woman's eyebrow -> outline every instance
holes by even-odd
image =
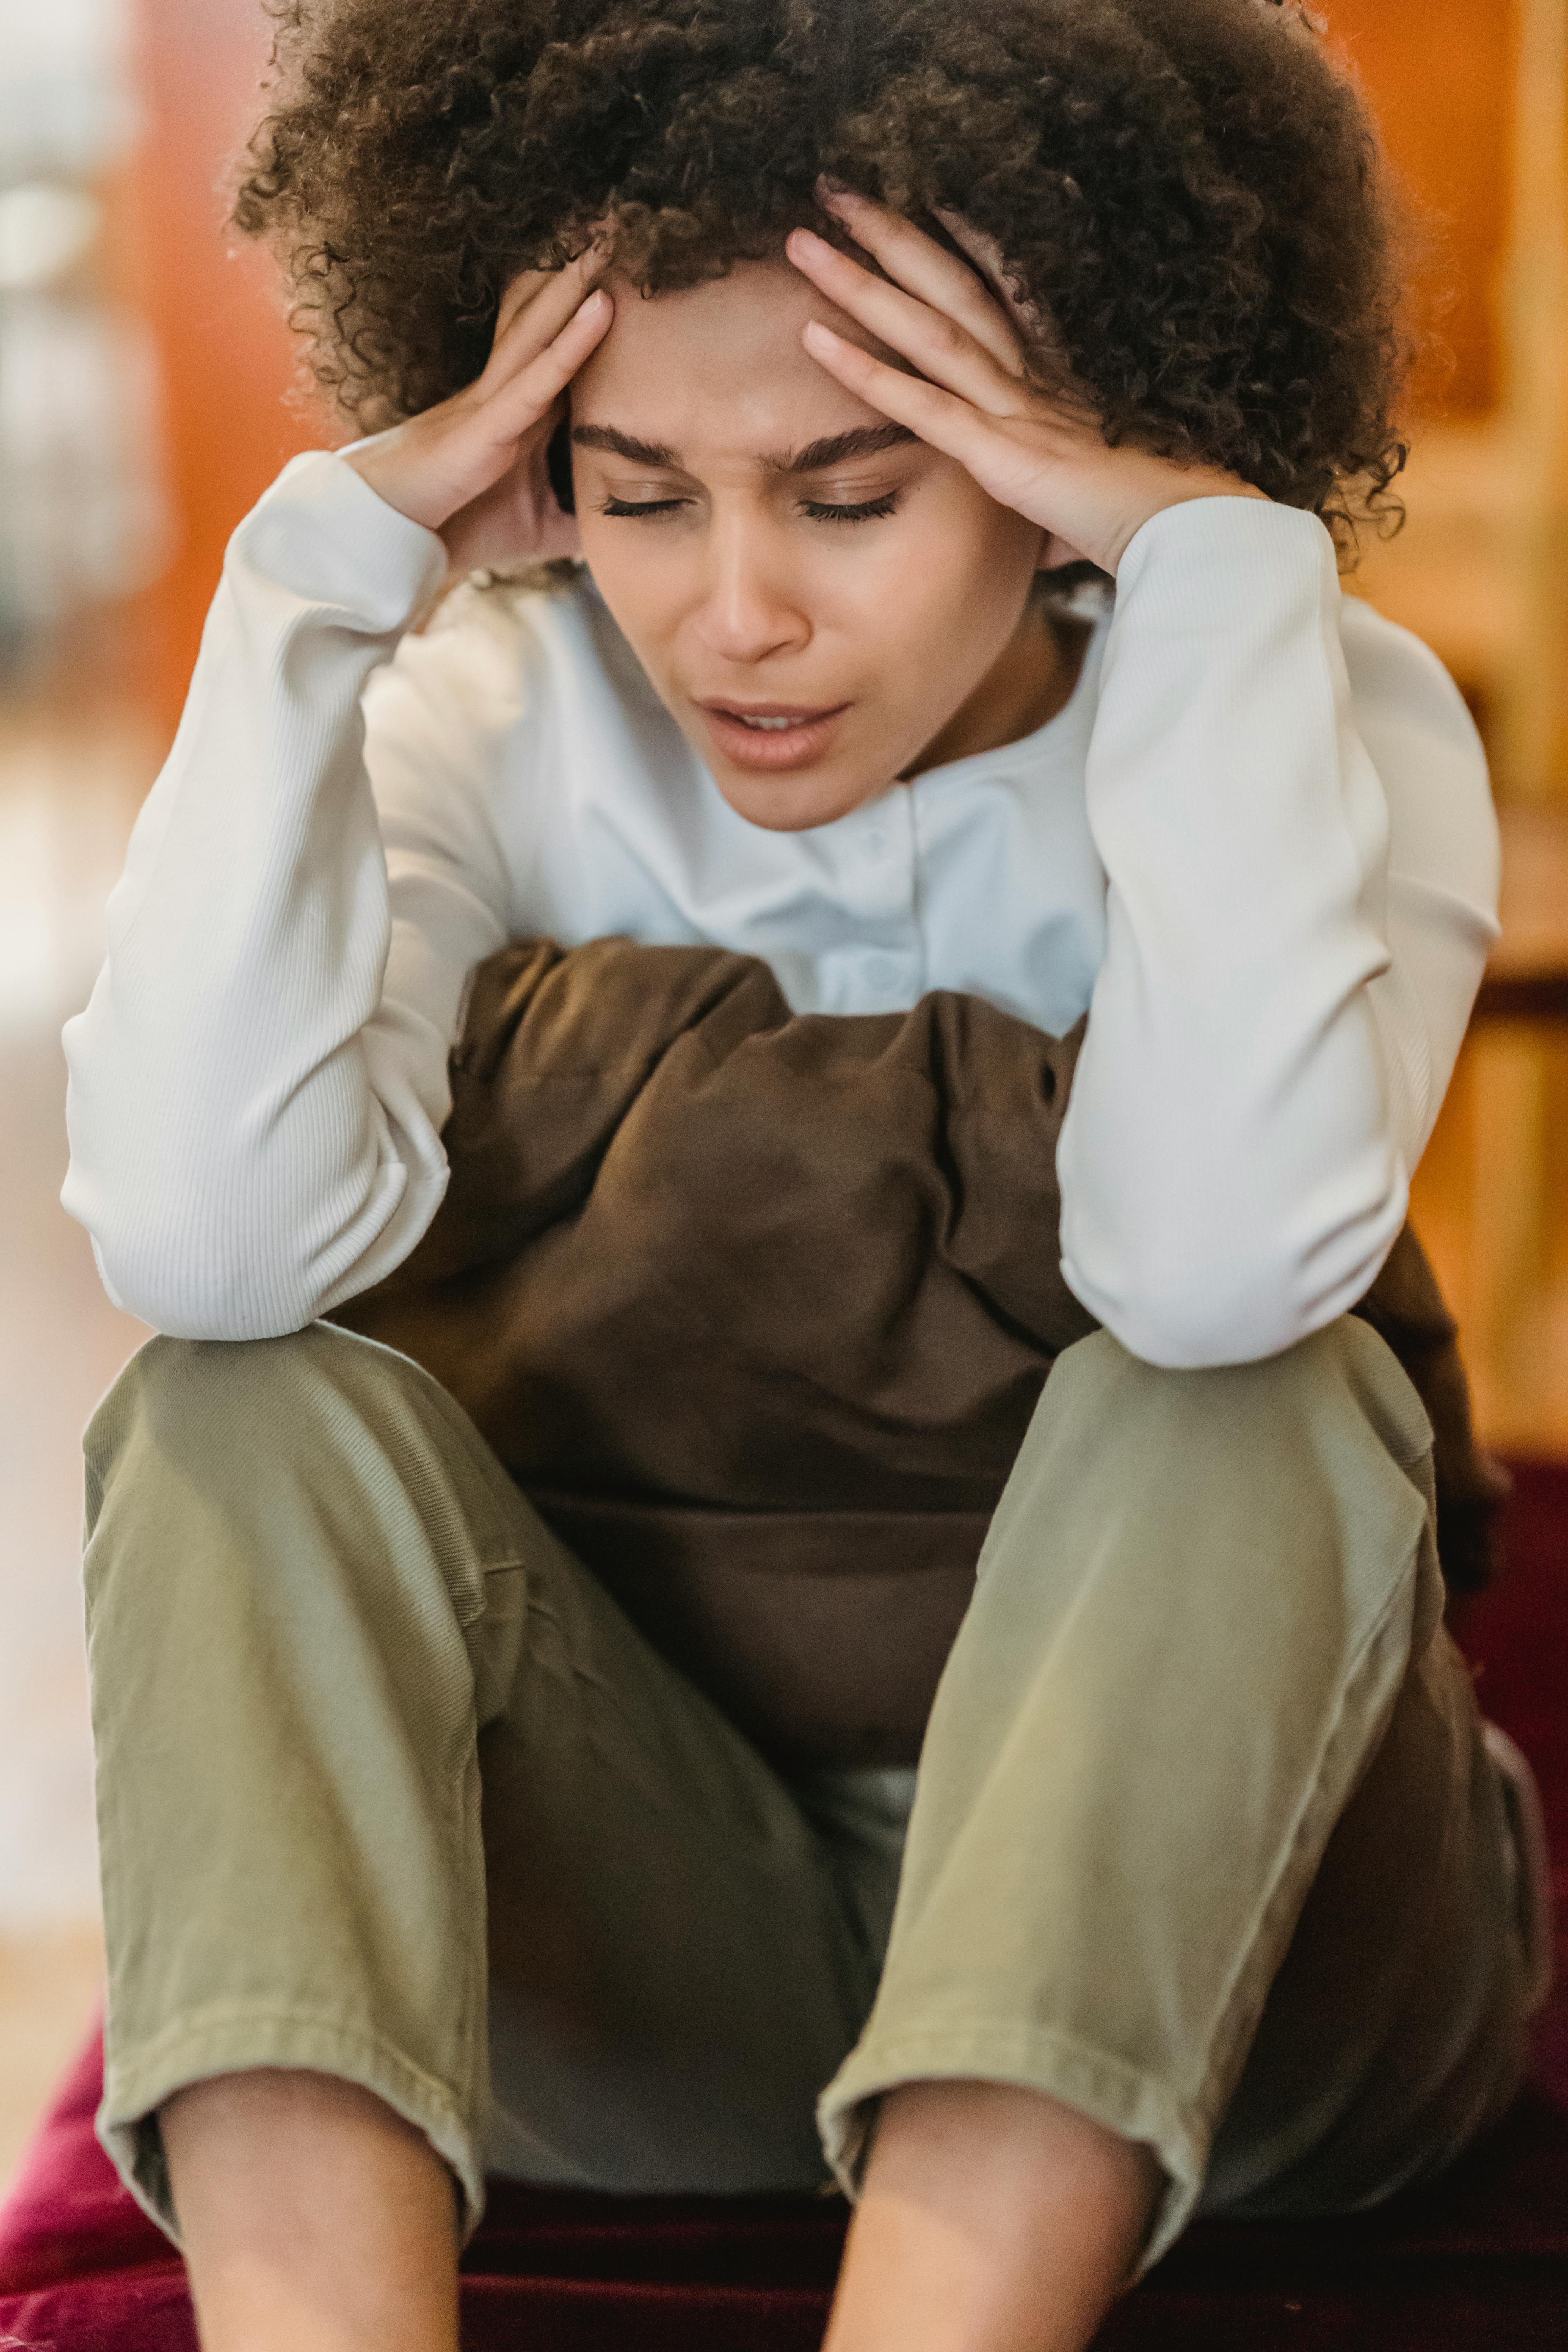
[[[919,437],[907,426],[890,422],[881,425],[855,428],[837,436],[820,438],[795,453],[767,457],[761,461],[767,472],[792,476],[814,473],[914,441]],[[572,428],[573,445],[617,456],[636,464],[666,470],[683,470],[679,455],[667,445],[646,442],[609,425],[584,425]]]
[[[620,456],[633,463],[658,468],[680,470],[679,455],[666,445],[645,442],[610,426],[583,425],[573,428],[570,438],[574,446]]]
[[[801,475],[822,471],[851,460],[878,454],[897,446],[915,442],[918,436],[907,426],[890,422],[881,425],[856,428],[834,436],[821,438],[788,457],[764,459],[767,471],[788,475]]]

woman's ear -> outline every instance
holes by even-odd
[[[546,448],[546,468],[551,489],[563,513],[569,516],[575,515],[575,507],[571,450],[569,417],[563,417],[552,435]]]

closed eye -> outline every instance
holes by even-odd
[[[900,492],[894,491],[872,500],[854,504],[804,501],[804,510],[812,520],[857,522],[890,515],[900,504]]]
[[[834,503],[803,500],[802,511],[809,520],[837,522],[859,522],[891,515],[900,504],[900,493],[895,490],[872,500],[857,503]],[[690,502],[682,499],[643,501],[624,501],[610,498],[600,505],[600,513],[612,519],[668,515]]]

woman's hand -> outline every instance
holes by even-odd
[[[962,464],[992,498],[1040,525],[1048,533],[1047,563],[1085,558],[1113,574],[1136,530],[1163,509],[1201,497],[1264,497],[1256,488],[1217,468],[1183,466],[1131,446],[1108,447],[1091,414],[1043,393],[1027,374],[1027,341],[1040,340],[1039,320],[1020,307],[1004,282],[1002,257],[993,244],[955,215],[938,215],[994,289],[991,295],[967,267],[907,219],[865,198],[823,186],[819,197],[888,275],[881,279],[806,229],[793,231],[786,246],[791,261],[835,304],[910,362],[914,375],[883,362],[814,320],[802,331],[808,351],[847,388]]]
[[[562,511],[549,485],[545,452],[565,408],[565,386],[605,333],[615,313],[612,298],[593,283],[606,264],[605,249],[595,244],[561,271],[526,270],[510,284],[502,299],[489,358],[480,377],[450,398],[345,453],[347,461],[389,505],[443,537],[454,570],[577,552],[575,521]]]

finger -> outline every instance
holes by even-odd
[[[819,183],[818,197],[899,285],[958,322],[1011,374],[1023,374],[1023,359],[1010,316],[1005,314],[999,289],[978,282],[974,272],[904,216],[851,193],[835,191]]]
[[[528,365],[549,344],[577,310],[609,259],[606,247],[596,241],[560,270],[521,273],[521,279],[534,281],[525,285],[515,279],[508,292],[519,288],[519,299],[512,303],[503,324],[499,321],[490,358],[480,382],[491,390]]]
[[[613,245],[613,224],[602,217],[588,225],[587,242],[580,253],[561,268],[531,268],[520,270],[503,290],[493,340],[499,341],[523,309],[549,283],[581,263],[587,264],[596,256],[601,268],[608,263]],[[586,273],[589,279],[596,273],[590,268]]]
[[[607,254],[595,242],[561,268],[522,272],[509,291],[503,320],[499,318],[493,355],[513,365],[542,350],[578,308],[606,265]]]
[[[1003,414],[1016,406],[1022,377],[1022,366],[1007,369],[953,318],[893,285],[876,278],[807,229],[795,229],[787,239],[788,258],[834,302],[933,380],[988,413]]]
[[[602,288],[592,291],[542,351],[488,392],[479,412],[486,437],[494,440],[515,440],[548,413],[609,328],[616,310],[611,296]]]
[[[1034,301],[1019,295],[1008,280],[1005,257],[998,243],[957,214],[937,206],[935,215],[993,284],[1016,326],[1026,352],[1026,369],[1037,384],[1043,383],[1061,414],[1080,423],[1092,424],[1098,415],[1093,399],[1076,380],[1059,334],[1053,321]]]
[[[803,328],[803,340],[814,356],[849,389],[898,423],[905,424],[921,440],[958,460],[985,487],[1010,469],[1004,461],[1009,454],[999,437],[995,422],[966,400],[931,382],[894,368],[834,332],[824,322],[813,320]]]
[[[1018,295],[1009,281],[1005,258],[998,243],[958,214],[939,206],[933,208],[936,217],[983,275],[1022,336],[1028,341],[1044,341],[1047,331],[1036,303]]]
[[[503,289],[491,345],[500,341],[521,310],[546,284],[552,273],[542,268],[521,270]]]

